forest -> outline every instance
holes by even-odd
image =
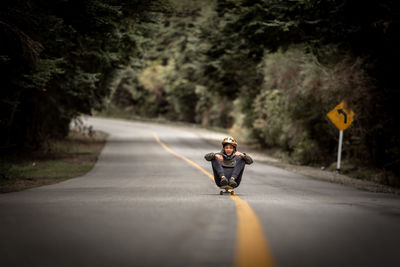
[[[253,143],[265,150],[279,150],[294,164],[328,166],[335,162],[338,143],[338,130],[325,115],[343,100],[355,113],[354,123],[344,132],[343,157],[354,169],[379,170],[382,175],[381,182],[391,185],[400,185],[400,126],[400,113],[397,108],[400,97],[398,86],[398,64],[400,57],[400,9],[396,1],[390,0],[201,0],[5,0],[0,3],[0,67],[2,82],[0,105],[0,151],[3,158],[11,151],[41,150],[49,140],[64,138],[68,133],[71,121],[80,116],[105,112],[122,111],[141,118],[159,118],[227,129],[240,140]]]

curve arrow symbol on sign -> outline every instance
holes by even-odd
[[[347,102],[343,101],[340,103],[333,109],[327,114],[327,116],[336,127],[338,129],[341,131],[345,130],[352,124],[354,115],[355,115],[352,109],[347,107],[346,103]]]
[[[347,113],[342,110],[344,109],[338,109],[337,111],[340,116],[341,113],[344,117],[344,122],[346,125],[347,121]]]

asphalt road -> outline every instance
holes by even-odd
[[[205,174],[167,151],[154,139],[154,132],[171,149],[211,172],[210,164],[203,159],[205,153],[220,150],[192,132],[170,126],[147,123],[92,118],[89,122],[96,129],[110,133],[109,139],[94,169],[86,175],[57,184],[14,193],[0,195],[0,266],[223,266],[234,266],[237,241],[237,217],[235,201],[227,195],[220,196],[218,188]],[[291,266],[400,266],[400,197],[393,195],[361,191],[353,188],[321,181],[288,172],[259,162],[246,167],[242,184],[236,191],[237,195],[251,206],[258,218],[276,265],[280,267]]]

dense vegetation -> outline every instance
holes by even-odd
[[[131,59],[139,56],[138,39],[141,35],[136,33],[135,25],[139,22],[150,21],[149,12],[163,7],[161,2],[140,0],[134,1],[69,0],[69,1],[51,0],[5,0],[0,3],[0,70],[3,78],[2,83],[0,110],[0,147],[10,148],[17,146],[38,147],[50,138],[64,137],[68,132],[71,119],[81,114],[90,114],[93,109],[102,109],[105,98],[111,93],[111,85],[117,70],[130,63]]]
[[[1,142],[4,147],[23,145],[37,146],[47,139],[66,135],[70,120],[80,114],[89,114],[93,109],[118,108],[137,116],[156,117],[228,128],[242,139],[252,140],[267,148],[278,148],[286,152],[294,162],[305,164],[329,164],[335,161],[338,130],[326,119],[326,113],[344,99],[355,112],[356,118],[353,124],[345,133],[344,157],[350,159],[355,168],[368,166],[400,175],[399,113],[396,108],[400,93],[396,86],[396,65],[399,59],[399,10],[395,1],[327,0],[281,0],[157,1],[88,0],[84,1],[4,1],[0,13],[0,32],[3,40],[0,47],[1,72],[4,76],[1,103]]]

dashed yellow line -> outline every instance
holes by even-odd
[[[262,227],[258,218],[254,211],[247,202],[236,195],[231,195],[231,197],[235,202],[238,220],[237,229],[237,239],[235,265],[238,267],[257,267],[261,266],[270,267],[274,267],[275,265],[266,240]],[[213,175],[197,164],[184,156],[179,154],[170,148],[163,142],[159,138],[155,132],[154,136],[157,142],[166,150],[177,157],[185,161],[189,164],[198,169],[214,181]]]

